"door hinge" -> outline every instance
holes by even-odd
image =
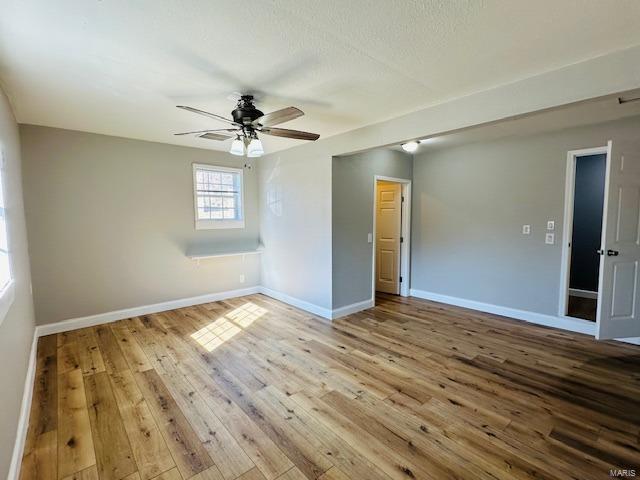
[[[400,276],[399,279],[399,283],[402,283],[402,276]]]
[[[404,202],[405,201],[405,197],[403,196],[401,196],[401,202]]]
[[[400,243],[403,243],[404,239],[401,235],[400,239]]]

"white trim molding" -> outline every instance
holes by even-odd
[[[397,183],[401,185],[401,193],[403,200],[401,203],[401,236],[403,241],[400,244],[400,278],[402,279],[400,283],[400,295],[406,297],[410,295],[410,276],[411,228],[412,180],[381,175],[374,175],[373,182],[373,205],[372,258],[371,291],[372,298],[375,298],[376,286],[376,242],[377,204],[377,187],[378,181],[384,181]]]
[[[195,225],[195,230],[218,229],[226,229],[245,228],[244,211],[244,185],[243,168],[224,167],[208,164],[192,163],[193,177],[193,186]],[[200,219],[198,215],[198,203],[197,174],[198,170],[207,170],[213,172],[225,172],[238,175],[239,179],[238,206],[235,208],[238,210],[236,218],[230,219]]]
[[[576,165],[577,157],[601,154],[608,154],[609,150],[609,145],[568,151],[567,156],[565,181],[564,212],[562,238],[562,254],[560,280],[559,307],[558,315],[561,317],[567,315],[568,301],[568,297],[571,290],[569,286],[570,274],[571,250],[571,242],[573,231],[573,223]],[[607,174],[605,181],[605,204],[606,202],[606,191],[609,179]],[[605,225],[605,220],[606,210],[603,209],[603,221],[602,228]],[[609,169],[609,155],[607,155],[607,173]],[[600,271],[602,271],[602,258],[601,256],[600,267]],[[601,229],[604,239],[604,228]],[[598,290],[601,287],[599,279]]]
[[[28,430],[28,425],[33,395],[35,379],[38,336],[37,327],[34,331],[26,376],[23,391],[23,395],[16,434],[16,438],[7,477],[8,480],[19,480],[20,472]]]
[[[332,310],[332,314],[331,318],[334,319],[340,318],[349,315],[374,307],[375,303],[374,299],[370,299],[355,303],[341,307]]]
[[[263,287],[259,287],[259,292],[270,297],[306,311],[324,318],[331,319],[332,317],[332,310],[297,298],[281,292],[262,286]]]
[[[562,317],[549,315],[523,310],[475,301],[416,289],[411,289],[411,296],[424,299],[493,314],[499,315],[540,325],[562,329],[570,331],[595,336],[596,326],[595,322],[569,317]]]
[[[71,319],[49,324],[41,325],[36,328],[37,336],[43,336],[112,322],[137,316],[150,314],[206,303],[218,301],[231,298],[260,293],[260,286],[255,286],[242,289],[233,290],[187,298],[168,301],[149,305],[129,308],[82,317]]]

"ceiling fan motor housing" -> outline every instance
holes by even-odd
[[[254,104],[254,97],[251,95],[243,95],[238,101],[237,108],[232,111],[232,117],[235,122],[245,126],[249,125],[257,118],[263,116],[263,112],[257,109]]]

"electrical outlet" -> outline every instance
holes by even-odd
[[[239,279],[240,283],[244,283],[245,281],[245,276],[244,274],[240,274]]]
[[[555,237],[554,233],[546,233],[545,238],[545,244],[552,245],[555,243]]]
[[[547,224],[547,230],[552,231],[555,229],[555,222],[553,221],[548,221]]]
[[[529,225],[523,225],[522,228],[522,234],[525,235],[529,235],[531,232],[531,226]]]

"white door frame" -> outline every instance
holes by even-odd
[[[561,276],[559,302],[559,316],[563,318],[567,317],[570,274],[571,248],[571,244],[573,229],[573,223],[575,184],[576,165],[578,157],[602,154],[606,154],[604,202],[602,227],[602,234],[604,239],[604,226],[606,223],[606,196],[608,191],[609,175],[609,153],[610,145],[605,146],[568,151],[567,158],[565,188],[564,217],[563,228],[562,251]],[[598,298],[601,298],[601,292],[602,276],[599,276],[598,289]],[[598,317],[600,314],[600,302],[598,302]],[[601,256],[600,267],[600,274],[602,270],[602,258]],[[601,240],[601,249],[605,241]]]
[[[401,231],[401,236],[403,240],[400,245],[400,275],[402,278],[400,285],[400,295],[404,297],[408,297],[410,288],[410,247],[411,213],[411,180],[379,175],[375,175],[373,182],[373,230],[372,234],[373,238],[372,261],[372,293],[371,298],[375,305],[376,253],[376,224],[377,202],[377,181],[387,181],[401,184],[402,196],[405,200],[401,202],[401,214],[402,218]]]

